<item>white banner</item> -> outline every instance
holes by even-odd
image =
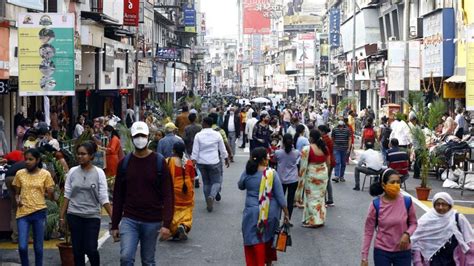
[[[22,7],[36,10],[40,11],[44,11],[44,1],[42,0],[7,0],[8,3]]]

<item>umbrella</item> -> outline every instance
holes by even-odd
[[[251,102],[258,103],[270,103],[271,101],[269,99],[261,97],[257,97],[259,98],[255,98],[251,100]]]

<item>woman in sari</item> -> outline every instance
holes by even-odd
[[[104,134],[110,139],[106,148],[106,166],[105,173],[107,177],[112,177],[117,175],[117,170],[119,161],[123,155],[119,134],[117,132],[112,126],[108,125],[104,127]]]
[[[426,213],[419,219],[417,228],[411,238],[413,254],[413,262],[415,266],[450,265],[473,265],[474,261],[474,232],[467,218],[453,209],[453,199],[447,192],[440,192],[435,195],[433,199],[433,208]]]
[[[325,142],[321,139],[321,135],[318,130],[314,129],[310,131],[310,145],[303,148],[301,153],[300,170],[299,174],[300,178],[296,195],[297,202],[304,205],[303,220],[303,227],[316,228],[323,226],[325,221],[326,215],[325,197],[326,193],[328,178],[328,169],[330,165],[330,158]],[[304,191],[304,203],[301,196]]]
[[[167,163],[173,180],[174,190],[174,214],[170,229],[174,240],[187,240],[187,235],[191,229],[193,217],[194,199],[194,184],[195,170],[191,160],[188,160],[185,156],[185,144],[181,142],[178,142],[173,145],[173,156],[167,159]]]
[[[281,211],[282,209],[284,213],[284,222],[289,224],[289,214],[281,182],[276,171],[268,167],[269,159],[265,148],[261,147],[252,150],[250,158],[246,166],[246,170],[242,174],[238,183],[239,190],[246,190],[246,199],[242,222],[242,232],[244,243],[245,258],[247,266],[256,266],[271,265],[273,261],[277,260],[276,250],[272,246],[275,231],[279,226]]]

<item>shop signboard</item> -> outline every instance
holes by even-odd
[[[183,8],[184,18],[184,22],[185,32],[190,32],[195,33],[196,31],[196,11],[193,3],[186,3]]]
[[[9,80],[5,79],[0,79],[0,95],[5,94],[9,94],[7,93],[11,90],[9,90]]]
[[[330,33],[329,31],[330,39],[330,44],[332,48],[338,48],[340,45],[340,13],[341,15],[340,9],[336,8],[331,8],[329,12],[330,16],[329,25]]]
[[[74,69],[74,15],[71,13],[64,14],[50,13],[21,13],[18,18],[18,45],[19,77],[19,92],[20,96],[74,95],[75,76]]]
[[[18,6],[30,9],[32,9],[40,11],[44,11],[44,0],[7,0],[7,4],[8,3]]]
[[[326,34],[321,34],[319,35],[320,49],[320,72],[323,73],[327,73],[328,71],[329,52],[328,35]]]
[[[466,101],[466,110],[470,111],[474,111],[474,56],[472,56],[474,53],[474,25],[471,25],[466,31],[467,42],[466,43],[466,95],[465,93]]]
[[[454,10],[451,8],[447,8],[443,9],[439,9],[427,15],[423,19],[423,78],[438,77],[448,77],[453,75],[454,71],[455,49],[455,45],[454,41],[455,35],[455,25]]]
[[[317,26],[322,24],[321,18],[325,9],[325,5],[324,1],[316,0],[284,0],[284,31],[314,31]]]
[[[125,0],[124,4],[123,25],[126,26],[138,26],[140,15],[139,17],[140,5],[140,0]]]
[[[157,49],[156,56],[157,56],[159,60],[171,61],[175,61],[179,59],[179,52],[176,48],[172,48],[162,47]]]
[[[270,34],[271,29],[271,18],[265,16],[265,12],[258,7],[266,4],[270,1],[268,0],[263,0],[259,1],[251,0],[243,0],[243,8],[244,12],[243,17],[243,34]]]

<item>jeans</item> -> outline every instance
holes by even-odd
[[[32,226],[33,232],[34,247],[35,259],[35,266],[43,266],[43,248],[44,232],[46,216],[46,209],[43,209],[17,219],[18,233],[18,240],[19,252],[22,266],[29,266],[28,251],[29,229]]]
[[[330,166],[330,168],[328,170],[328,177],[327,192],[326,194],[327,198],[326,203],[334,203],[333,198],[333,193],[331,181],[332,172],[334,167]]]
[[[384,163],[384,165],[387,165],[387,149],[382,146],[384,145],[381,145],[381,150],[382,156]]]
[[[376,171],[372,169],[366,167],[360,166],[356,166],[355,169],[355,174],[354,172],[355,178],[355,186],[356,188],[360,188],[360,174],[361,172],[367,175],[378,175],[379,173],[379,171]]]
[[[375,266],[410,266],[411,264],[411,258],[412,258],[410,250],[401,251],[397,252],[389,252],[376,248],[374,248],[374,262]]]
[[[14,180],[15,176],[7,176],[9,177],[5,177],[5,182],[7,186],[9,193],[11,206],[11,210],[10,217],[11,217],[10,221],[10,225],[12,232],[11,237],[12,241],[18,241],[18,233],[17,222],[16,218],[17,204],[15,198],[15,190],[12,184],[13,180]]]
[[[255,141],[251,139],[250,138],[249,143],[250,149],[249,147],[250,153],[255,147]]]
[[[298,182],[293,182],[295,183],[283,184],[282,183],[283,189],[283,191],[285,194],[288,189],[287,200],[287,206],[289,214],[289,218],[291,219],[293,208],[295,196],[295,192],[296,192],[298,186]]]
[[[230,132],[229,130],[228,135],[228,140],[232,151],[232,155],[235,155],[236,153],[236,142],[237,140],[236,135],[237,135],[235,131],[234,132]]]
[[[135,261],[135,256],[139,242],[140,242],[140,252],[142,265],[147,266],[152,266],[156,265],[155,258],[156,244],[159,231],[161,227],[161,222],[142,222],[134,220],[130,218],[123,217],[119,226],[120,238],[120,266],[133,266]]]
[[[72,247],[73,249],[75,266],[81,266],[85,265],[85,254],[89,258],[91,266],[100,266],[100,258],[98,250],[98,241],[101,222],[99,218],[85,218],[75,215],[71,214],[67,214],[67,220],[71,234]]]
[[[285,121],[283,121],[284,131],[284,132],[286,135],[287,131],[291,124],[291,122]]]
[[[335,173],[335,177],[338,178],[343,178],[346,166],[347,152],[347,150],[336,150],[335,148],[334,152],[335,160],[336,160]]]
[[[242,128],[245,130],[242,130],[242,143],[241,147],[244,148],[245,148],[247,140],[247,134],[245,134],[246,123],[242,123]]]
[[[203,186],[203,190],[205,198],[205,199],[212,196],[213,200],[219,191],[220,193],[222,180],[221,175],[221,168],[220,170],[221,165],[222,164],[218,163],[213,165],[199,164],[197,165],[201,173],[202,177]]]

